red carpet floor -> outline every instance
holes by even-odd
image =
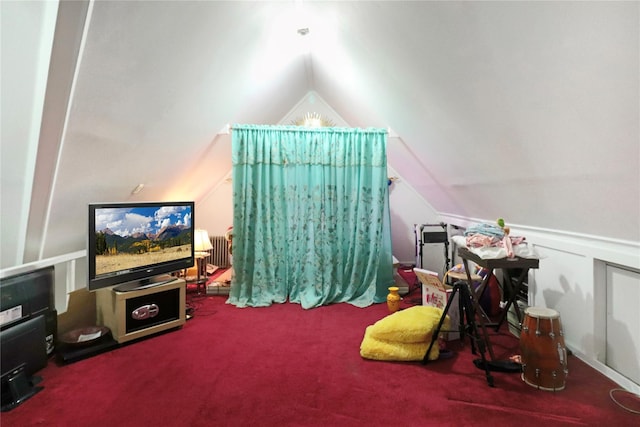
[[[226,304],[223,296],[199,297],[189,294],[196,313],[183,328],[142,340],[94,357],[66,365],[51,362],[41,373],[45,390],[10,412],[1,414],[1,427],[50,426],[246,426],[508,426],[623,426],[640,425],[640,417],[620,408],[609,396],[610,391],[618,386],[574,357],[569,358],[570,371],[565,390],[556,393],[537,390],[522,381],[519,374],[493,372],[496,388],[488,388],[483,370],[475,368],[468,343],[452,345],[453,357],[426,364],[381,362],[361,359],[359,349],[365,327],[387,315],[386,304],[360,309],[344,303],[305,311],[296,304],[275,305],[267,308],[237,308]],[[497,358],[518,353],[518,340],[507,332],[492,337]],[[640,402],[633,396],[620,395],[620,401],[636,410],[640,409]]]

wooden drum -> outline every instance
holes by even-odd
[[[538,307],[529,307],[525,311],[520,337],[521,359],[523,372],[522,377],[525,383],[542,390],[555,391],[564,389],[566,377],[568,373],[567,356],[559,313],[553,309]]]

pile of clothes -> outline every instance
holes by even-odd
[[[465,244],[467,248],[500,247],[505,249],[507,258],[512,258],[516,255],[514,251],[514,246],[524,244],[525,238],[520,236],[516,237],[509,235],[509,228],[494,224],[480,223],[469,226],[464,233],[465,239]]]

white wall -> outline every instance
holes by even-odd
[[[207,230],[210,236],[219,236],[224,235],[228,227],[232,226],[233,222],[233,204],[232,199],[233,197],[230,170],[228,177],[218,183],[213,190],[206,195],[201,201],[196,202],[196,226]],[[229,159],[229,168],[231,163]]]
[[[7,267],[21,264],[24,260],[24,251],[35,166],[49,66],[58,6],[58,1],[6,2],[0,2],[1,36],[2,45],[1,78],[2,95],[0,109],[1,113],[0,178],[0,212],[1,230],[0,267]]]
[[[417,264],[416,257],[416,238],[413,226],[423,224],[434,224],[440,221],[437,212],[416,192],[414,188],[403,179],[401,174],[389,165],[389,172],[390,176],[399,178],[391,184],[389,196],[392,234],[392,240],[393,254],[401,264]],[[430,270],[441,272],[444,264],[444,245],[423,245],[423,267]]]

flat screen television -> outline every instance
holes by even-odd
[[[88,271],[88,289],[92,291],[111,286],[117,285],[114,289],[121,291],[127,291],[159,285],[173,279],[167,274],[176,272],[194,265],[194,202],[190,201],[177,202],[100,203],[88,204],[88,242],[87,249]]]

